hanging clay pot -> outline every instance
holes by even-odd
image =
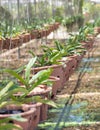
[[[12,49],[20,46],[21,45],[19,39],[19,37],[15,37],[17,38],[11,38],[11,44],[10,48]]]
[[[32,70],[31,70],[34,74],[40,71],[40,70],[44,70],[50,68],[54,69],[53,70],[51,76],[54,76],[60,78],[60,80],[58,88],[59,89],[63,88],[64,83],[63,82],[64,76],[63,69],[63,65],[59,64],[61,65],[56,65],[46,66],[40,67],[32,68]]]
[[[37,38],[39,34],[39,30],[32,30],[31,33],[31,38],[33,35],[34,39],[38,39]]]
[[[82,46],[86,49],[88,50],[93,48],[93,43],[95,42],[91,41],[84,41],[86,42],[81,42]]]
[[[52,89],[51,99],[54,99],[56,95],[59,88],[60,80],[60,78],[52,76],[51,75],[49,79],[51,79],[49,80],[53,82]]]
[[[52,92],[52,88],[45,85],[39,85],[39,86],[33,89],[27,97],[37,96],[41,96],[44,100],[46,99],[50,99],[51,95],[50,97],[50,94]],[[48,105],[46,104],[42,104],[40,108],[40,121],[43,121],[47,119]]]
[[[20,116],[26,119],[28,119],[24,122],[17,121],[13,119],[12,119],[8,122],[18,125],[24,130],[35,130],[36,128],[34,120],[35,121],[37,117],[36,109],[35,108],[29,109],[31,108],[26,109],[25,107],[25,109],[21,107],[14,107],[16,106],[13,107],[9,106],[8,109],[4,109],[3,111],[3,108],[1,112],[0,110],[0,119],[4,119],[12,116]]]
[[[3,49],[9,49],[10,47],[10,39],[8,38],[6,38],[3,44]]]
[[[21,38],[23,43],[29,42],[31,37],[30,34],[31,33],[24,33],[19,37]]]

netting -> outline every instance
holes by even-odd
[[[42,53],[42,51],[40,47],[41,44],[46,44],[51,42],[50,38],[54,40],[62,36],[63,34],[63,39],[66,39],[66,29],[61,26],[60,27],[63,31],[60,32],[60,33],[56,31],[58,27],[52,26],[54,25],[55,22],[61,22],[62,19],[64,19],[64,22],[67,28],[67,32],[73,31],[77,31],[78,27],[82,26],[83,22],[83,4],[83,0],[33,0],[0,0],[0,67],[1,69],[6,68],[17,68],[27,63],[31,57],[29,53],[30,48],[33,51],[37,54]],[[94,12],[93,15],[89,16],[90,17],[94,17]],[[95,17],[100,15],[98,13]],[[94,4],[92,4],[92,7],[94,7]],[[50,25],[52,25],[51,29],[49,24]],[[52,35],[51,36],[51,37],[48,36]]]

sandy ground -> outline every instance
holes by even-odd
[[[93,57],[91,58],[95,58],[95,60],[91,62],[90,67],[93,69],[90,71],[85,73],[85,74],[81,81],[79,88],[77,90],[77,94],[76,92],[74,100],[75,102],[80,101],[78,102],[84,101],[88,101],[88,109],[100,109],[100,38],[97,38],[95,41],[94,48],[91,53],[92,54],[93,52]],[[71,93],[75,87],[76,83],[76,82],[78,78],[79,71],[75,71],[75,73],[71,76],[69,80],[66,84],[64,88],[57,96],[57,98],[66,97],[68,97]],[[76,126],[64,128],[63,130],[100,130],[100,122],[98,122],[98,123],[90,125],[84,126],[86,125],[81,126],[83,125]],[[83,64],[82,62],[79,67],[80,68]],[[84,56],[87,57],[87,56],[88,55]]]

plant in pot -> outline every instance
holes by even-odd
[[[82,57],[81,55],[83,51],[82,45],[77,42],[75,37],[72,38],[72,36],[66,43],[62,43],[59,41],[55,41],[55,45],[58,51],[60,51],[62,53],[62,57],[61,61],[65,63],[66,64],[64,70],[65,79],[64,83],[65,82],[69,79],[70,74],[71,75],[78,65]]]
[[[74,16],[70,16],[72,17],[67,17],[62,20],[62,24],[66,27],[68,31],[71,31],[73,26],[75,22]]]
[[[45,53],[41,54],[43,55],[37,56],[37,61],[32,70],[33,70],[33,73],[37,73],[38,71],[43,70],[50,68],[54,69],[53,70],[51,74],[51,76],[54,76],[60,78],[58,89],[62,89],[60,88],[63,87],[63,65],[57,60],[60,60],[62,56],[60,51],[55,50],[57,49],[46,47],[48,46],[42,46],[43,48],[43,52]],[[30,52],[34,58],[35,55],[31,50]]]
[[[94,33],[94,32],[93,28],[89,27],[88,26],[87,24],[86,26],[85,26],[82,28],[80,28],[79,33],[79,35],[77,35],[77,38],[79,42],[81,42],[82,45],[87,49],[89,49],[93,47],[94,37],[92,39],[88,37],[90,36],[88,35],[93,35]]]
[[[0,130],[5,130],[7,127],[7,130],[14,130],[12,129],[18,130],[22,130],[22,126],[21,128],[22,125],[19,126],[18,124],[21,123],[19,124],[24,124],[26,123],[28,118],[26,117],[31,117],[30,113],[31,114],[33,114],[35,112],[35,108],[34,110],[24,110],[20,105],[21,105],[21,101],[15,100],[14,96],[12,95],[16,93],[17,92],[19,92],[19,90],[20,89],[21,92],[25,91],[23,92],[25,92],[27,91],[23,89],[25,88],[17,88],[19,87],[15,86],[13,82],[11,80],[8,84],[7,82],[7,85],[3,86],[0,86]],[[10,106],[11,105],[13,104],[16,104],[16,106],[18,105],[21,107],[19,107],[15,109],[11,109]]]
[[[5,44],[3,44],[3,48],[6,49],[14,48],[20,46],[19,36],[20,34],[20,30],[19,26],[15,25],[12,27],[12,25],[8,25],[7,23],[3,22],[1,25],[1,29],[0,27],[2,35],[5,39]]]
[[[20,86],[25,88],[28,92],[29,93],[23,93],[19,91],[20,92],[15,95],[15,96],[19,97],[21,96],[22,99],[19,99],[22,100],[24,98],[26,98],[26,102],[31,96],[32,98],[34,100],[29,103],[30,104],[29,107],[34,107],[38,108],[38,112],[40,112],[44,108],[46,113],[41,114],[41,120],[45,119],[43,118],[44,114],[45,114],[45,118],[46,117],[48,106],[49,105],[56,106],[55,103],[48,99],[49,94],[51,91],[51,86],[50,88],[51,82],[49,79],[51,73],[51,69],[43,70],[33,75],[32,73],[31,75],[31,68],[35,62],[37,58],[35,57],[36,58],[32,58],[27,65],[22,68],[23,72],[24,73],[18,74],[18,72],[16,71],[7,69],[4,71],[10,74],[16,78],[19,82]],[[36,104],[35,104],[35,102],[40,102],[44,104]],[[49,104],[47,105],[43,105],[45,104]],[[24,67],[24,71],[23,69]]]

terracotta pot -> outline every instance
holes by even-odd
[[[42,110],[44,105],[44,104],[36,102],[38,103],[36,103],[32,102],[34,103],[25,104],[23,105],[24,109],[32,109],[32,108],[37,110],[35,111],[36,117],[34,119],[34,123],[33,121],[34,128],[36,128],[39,122],[44,120],[42,119],[43,117],[42,116],[44,115],[42,115],[44,110],[45,110],[45,108],[42,112]]]
[[[46,35],[46,30],[44,28],[42,31],[42,37],[45,37]]]
[[[45,99],[45,98],[49,98],[51,96],[49,95],[52,90],[53,89],[49,86],[45,85],[39,85],[39,86],[34,88],[27,97],[40,95],[41,97]]]
[[[19,46],[21,46],[20,40],[19,37],[15,37],[17,38],[6,38],[5,43],[3,46],[4,49],[11,49],[15,48]]]
[[[63,69],[64,77],[63,84],[67,83],[66,82],[67,80],[68,82],[69,78],[74,71],[76,67],[76,62],[75,58],[69,57],[65,57],[60,61],[64,63]]]
[[[10,39],[6,38],[3,44],[3,49],[9,49],[10,47]]]
[[[70,65],[69,70],[70,75],[75,71],[77,64],[77,60],[74,58],[77,56],[69,56],[68,65],[69,67]]]
[[[54,99],[56,95],[59,88],[60,80],[60,78],[52,76],[51,75],[49,79],[51,79],[49,80],[53,82],[52,89],[51,99]]]
[[[50,29],[47,29],[46,31],[46,35],[47,37],[50,33]]]
[[[29,42],[31,37],[30,34],[31,33],[24,33],[26,34],[22,34],[20,37],[23,43]]]
[[[31,40],[34,39],[35,39],[35,37],[33,33],[30,33],[31,39]]]
[[[21,109],[15,109],[14,107],[13,112],[18,114],[0,114],[0,119],[4,119],[8,117],[17,115],[18,117],[18,115],[28,120],[24,122],[20,122],[15,120],[13,120],[11,118],[10,123],[12,123],[16,124],[22,127],[23,129],[24,130],[35,130],[36,126],[35,125],[35,121],[37,117],[36,109],[35,108],[29,109],[25,109],[19,108]],[[13,108],[10,109],[9,107],[9,111],[13,110],[11,109]]]
[[[96,36],[91,34],[87,36],[88,40],[94,42],[95,38],[95,37]]]
[[[11,48],[15,48],[22,45],[20,43],[19,37],[15,37],[17,38],[11,38],[11,47],[9,48],[13,49]]]
[[[60,61],[64,63],[63,71],[64,75],[63,83],[65,86],[66,81],[70,80],[69,79],[70,73],[70,64],[68,60],[62,60]]]
[[[52,90],[52,88],[45,85],[39,85],[39,86],[33,89],[28,96],[28,97],[32,96],[30,97],[35,96],[40,96],[45,100],[46,99],[50,99],[51,95],[50,97],[50,93]],[[43,121],[47,119],[48,105],[46,104],[42,104],[40,110],[40,121]]]
[[[84,53],[80,55],[76,55],[70,56],[70,58],[74,58],[76,61],[76,65],[74,69],[76,69],[80,63],[84,55]]]
[[[36,116],[37,114],[37,118],[34,124],[35,128],[37,127],[38,123],[46,120],[47,119],[48,105],[47,104],[37,103],[33,104],[35,103],[29,105],[30,108],[36,108],[36,114],[37,112]]]
[[[86,41],[84,42],[85,41],[81,42],[82,46],[86,49],[88,50],[89,49],[93,48],[93,43],[95,42],[91,41]]]
[[[46,66],[34,68],[33,67],[31,71],[34,73],[34,74],[40,71],[40,70],[44,70],[50,68],[54,69],[53,70],[51,76],[54,76],[60,78],[60,82],[58,87],[59,89],[63,88],[63,84],[64,86],[63,82],[64,76],[63,69],[63,65],[53,65],[49,66]]]
[[[32,30],[31,32],[35,39],[36,38],[37,39],[39,35],[39,30]]]
[[[39,30],[39,32],[40,38],[44,37],[44,30]]]

